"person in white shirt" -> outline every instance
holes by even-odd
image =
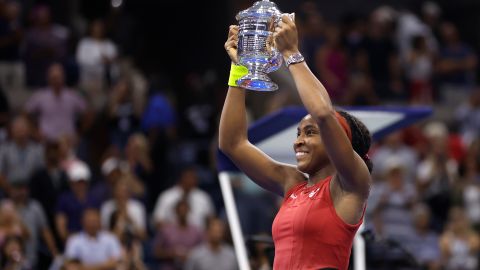
[[[158,198],[156,204],[153,214],[153,220],[156,226],[160,226],[164,223],[173,223],[176,221],[175,210],[175,205],[181,198],[186,197],[190,206],[190,210],[187,219],[189,224],[197,226],[199,228],[204,229],[206,220],[214,215],[214,207],[211,199],[207,193],[197,187],[198,175],[195,167],[186,167],[181,173],[177,184],[161,193]]]
[[[146,218],[145,209],[144,205],[140,202],[131,198],[131,196],[128,184],[125,178],[121,179],[115,184],[114,191],[114,198],[104,203],[101,208],[101,218],[103,229],[110,229],[112,221],[112,216],[116,211],[119,218],[125,219],[125,224],[129,224],[131,232],[140,239],[144,239],[146,232],[146,226],[145,222]]]
[[[81,39],[77,48],[76,54],[76,58],[80,68],[80,86],[85,89],[89,95],[98,95],[96,96],[98,103],[98,98],[102,98],[101,102],[105,102],[105,96],[97,96],[102,94],[104,88],[108,86],[106,78],[110,75],[111,69],[118,54],[116,45],[110,40],[105,37],[105,28],[104,23],[100,20],[96,20],[92,22],[89,35]],[[98,106],[103,105],[104,104],[99,103]]]
[[[113,234],[101,230],[100,216],[98,210],[91,208],[85,210],[83,216],[83,231],[70,237],[67,242],[65,249],[65,254],[66,259],[74,259],[79,260],[83,267],[88,267],[94,269],[116,269],[121,256],[121,246],[119,241]]]

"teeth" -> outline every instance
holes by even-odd
[[[306,152],[297,152],[296,154],[296,158],[297,157],[303,156],[307,154]]]

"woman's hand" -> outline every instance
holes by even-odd
[[[237,52],[238,44],[238,37],[239,27],[236,25],[230,25],[229,29],[228,38],[224,46],[226,51],[230,58],[233,63],[238,64],[238,56]]]
[[[285,58],[289,57],[290,55],[298,52],[298,35],[296,26],[294,22],[288,14],[283,14],[281,19],[274,31],[274,39],[276,48],[280,51]]]

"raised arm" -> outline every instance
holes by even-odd
[[[337,171],[337,177],[343,189],[359,194],[367,196],[370,186],[370,174],[366,165],[362,158],[355,153],[349,139],[337,120],[334,107],[325,88],[310,70],[305,62],[289,65],[289,70],[293,76],[298,92],[305,107],[315,121],[318,125],[320,130],[320,135],[326,150],[327,154]],[[298,37],[295,24],[288,15],[284,15],[274,34],[276,45],[285,58],[287,58],[294,54],[299,53],[298,46]]]
[[[227,95],[221,115],[219,131],[219,147],[235,164],[240,169],[254,181],[259,185],[266,189],[282,196],[290,187],[303,180],[303,176],[295,167],[277,162],[269,157],[248,141],[245,101],[245,89],[230,86]],[[237,42],[238,26],[230,26],[228,39],[225,44],[225,48],[233,62],[237,62]]]

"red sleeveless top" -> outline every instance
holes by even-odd
[[[330,193],[330,184],[332,175],[311,187],[306,187],[307,183],[301,183],[290,189],[286,195],[279,211],[276,216],[272,226],[272,234],[275,246],[274,270],[317,270],[323,268],[333,268],[341,270],[347,270],[354,236],[363,220],[363,216],[359,223],[355,225],[350,225],[344,222],[336,213]]]

